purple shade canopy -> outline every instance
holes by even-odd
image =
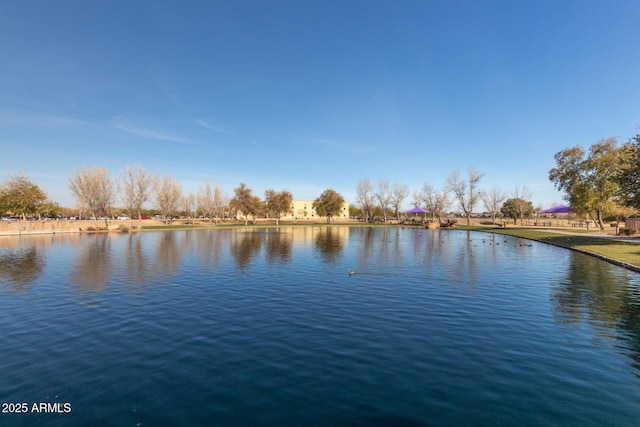
[[[541,214],[545,214],[564,213],[571,213],[573,212],[569,206],[563,205],[559,205],[538,212]]]
[[[418,207],[416,207],[412,209],[405,212],[406,213],[428,213],[428,211]]]

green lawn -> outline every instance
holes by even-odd
[[[624,242],[585,235],[576,236],[530,229],[497,229],[481,227],[459,227],[461,228],[484,232],[507,235],[525,238],[555,245],[593,254],[600,256],[612,261],[636,267],[640,272],[640,242]]]

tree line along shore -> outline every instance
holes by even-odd
[[[235,188],[230,198],[219,184],[204,183],[196,193],[184,193],[179,182],[170,176],[150,172],[137,164],[125,168],[115,177],[108,168],[101,166],[76,168],[68,179],[68,187],[76,202],[76,208],[66,208],[49,199],[46,192],[23,173],[12,175],[0,185],[0,212],[5,220],[16,216],[23,220],[32,219],[91,218],[97,228],[99,219],[103,219],[105,228],[113,218],[160,218],[168,225],[178,218],[207,218],[217,222],[226,219],[241,219],[245,224],[267,218],[279,222],[283,217],[306,218],[293,211],[293,195],[285,189],[280,190],[268,189],[261,200],[244,182]],[[506,192],[499,188],[484,189],[480,186],[485,173],[470,167],[465,173],[455,170],[448,176],[442,188],[436,188],[426,181],[419,189],[411,191],[406,185],[380,180],[374,185],[369,178],[361,178],[356,185],[355,200],[348,204],[348,215],[344,213],[345,198],[333,189],[327,189],[309,204],[315,218],[321,217],[332,223],[340,213],[345,218],[360,218],[367,222],[387,222],[390,218],[401,219],[403,206],[421,207],[426,212],[421,219],[442,225],[454,214],[470,225],[473,217],[481,212],[491,217],[492,222],[508,219],[523,225],[526,220],[536,217],[542,206],[534,207],[531,192],[526,185],[516,185],[514,191]],[[588,150],[579,146],[563,149],[554,155],[555,165],[549,172],[549,180],[563,193],[573,212],[573,219],[595,224],[602,232],[610,221],[618,222],[635,215],[640,208],[640,134],[621,144],[615,138],[607,138],[592,144]]]

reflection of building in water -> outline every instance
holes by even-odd
[[[293,247],[314,245],[326,259],[334,261],[342,252],[349,235],[349,227],[318,225],[320,226],[287,226],[275,228],[264,228],[234,229],[230,237],[231,243],[231,253],[237,264],[242,270],[248,267],[256,257],[263,255],[267,263],[287,263],[291,261],[293,254]]]
[[[331,237],[342,239],[348,239],[350,227],[346,226],[336,226],[338,227],[319,225],[314,226],[309,226],[285,228],[280,228],[284,230],[290,230],[291,234],[291,239],[293,244],[303,244],[311,242],[315,242],[318,238],[318,236],[322,237],[327,235],[328,230],[331,230]]]

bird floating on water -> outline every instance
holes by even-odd
[[[349,276],[355,275],[356,273],[355,271],[351,270],[348,271]]]

